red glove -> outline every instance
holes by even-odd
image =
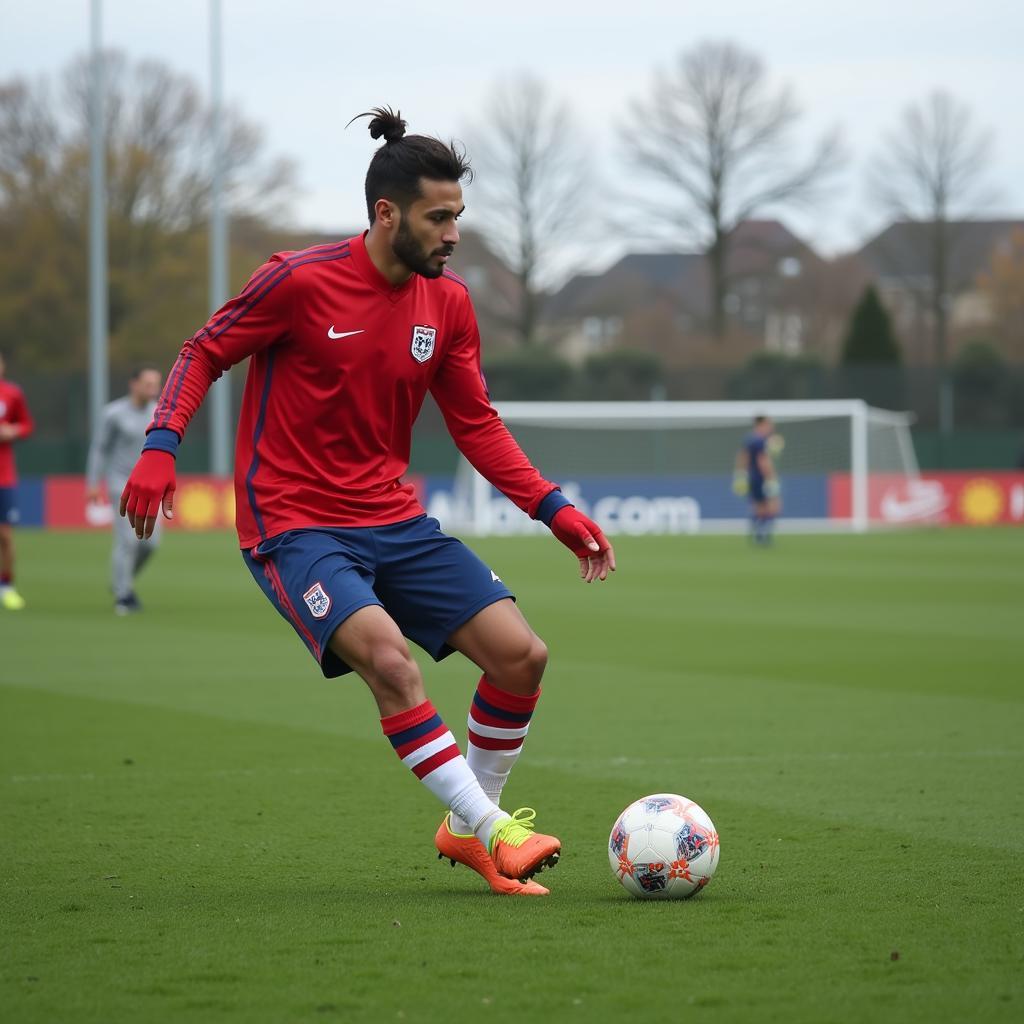
[[[171,453],[157,449],[143,450],[126,484],[120,499],[120,514],[126,517],[140,539],[149,538],[153,533],[161,507],[167,520],[173,517],[172,507],[175,488],[175,457]]]
[[[616,568],[613,548],[599,527],[572,505],[565,505],[556,512],[550,522],[550,528],[555,537],[569,548],[579,559],[580,575],[587,583],[604,579]]]
[[[572,505],[565,505],[556,512],[551,521],[550,528],[555,537],[564,544],[579,558],[588,558],[609,549],[610,545],[599,526]]]

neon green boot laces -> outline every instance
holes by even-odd
[[[490,839],[489,852],[493,852],[496,845],[499,840],[513,847],[519,847],[531,837],[535,828],[534,822],[537,812],[532,808],[524,807],[513,812],[510,818],[506,820],[496,827]]]

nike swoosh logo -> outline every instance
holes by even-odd
[[[913,520],[932,518],[944,512],[948,504],[948,499],[940,482],[918,481],[908,484],[906,497],[890,491],[883,495],[880,505],[880,511],[884,520],[891,522],[905,522]]]
[[[359,330],[343,332],[335,332],[333,324],[327,333],[330,339],[339,339],[358,334],[364,333],[364,330]]]

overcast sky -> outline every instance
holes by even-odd
[[[609,181],[622,178],[613,126],[624,117],[628,98],[649,92],[655,68],[665,68],[681,51],[707,39],[732,41],[760,55],[773,83],[790,85],[804,113],[800,141],[805,152],[828,127],[840,127],[850,158],[832,196],[808,216],[782,218],[826,255],[856,246],[880,226],[864,184],[864,166],[886,131],[897,126],[902,108],[941,86],[969,105],[977,125],[991,130],[995,145],[987,179],[1000,194],[989,215],[1024,214],[1024,135],[1020,105],[1024,89],[1024,5],[1017,0],[861,0],[855,3],[800,0],[719,0],[718,4],[637,0],[624,4],[520,0],[516,5],[455,1],[427,4],[317,0],[223,0],[225,96],[265,130],[269,149],[297,160],[302,190],[293,207],[296,227],[358,228],[366,221],[361,184],[374,145],[363,127],[343,128],[352,115],[380,103],[400,107],[413,132],[459,137],[478,115],[496,78],[525,70],[545,78],[556,95],[574,105],[594,148],[595,162]],[[209,84],[208,0],[103,0],[104,42],[137,57],[155,57]],[[0,0],[0,79],[53,73],[89,46],[89,0]],[[597,264],[623,251],[611,238]],[[472,190],[468,189],[466,222],[472,225]]]

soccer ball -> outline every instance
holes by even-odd
[[[629,805],[618,818],[609,836],[609,859],[612,871],[631,895],[646,899],[678,899],[687,898],[704,887],[712,878],[718,865],[720,849],[718,834],[710,818],[699,805],[685,797],[673,794],[654,794],[642,798]]]

